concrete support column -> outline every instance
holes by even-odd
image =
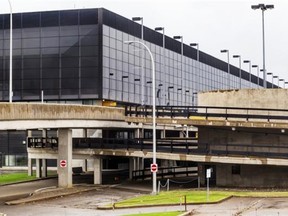
[[[134,165],[134,158],[129,158],[129,178],[131,181],[133,177]]]
[[[27,163],[28,169],[28,176],[33,176],[33,162],[31,158],[29,158],[29,153],[28,155],[28,165]],[[32,132],[31,130],[27,130],[27,138],[29,137],[32,137]],[[26,142],[26,149],[28,145],[27,144]],[[26,140],[27,141],[28,139],[26,139]]]
[[[36,178],[41,178],[41,159],[36,159]]]
[[[58,148],[58,185],[59,187],[68,188],[73,186],[72,179],[72,130],[70,129],[58,129],[58,143],[59,141]],[[64,161],[66,162],[66,166],[62,167],[60,167],[60,161]]]
[[[84,159],[82,164],[82,168],[83,172],[87,172],[88,170],[88,163],[87,159]]]
[[[99,157],[98,157],[94,159],[94,184],[102,184],[102,159]]]
[[[42,177],[45,178],[47,177],[47,159],[42,159]]]
[[[28,176],[33,176],[33,170],[32,159],[30,158],[28,158]]]
[[[165,126],[163,130],[161,130],[161,139],[166,138],[166,133]]]

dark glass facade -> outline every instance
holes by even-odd
[[[46,100],[60,100],[88,98],[98,98],[101,91],[100,86],[95,83],[100,79],[100,74],[98,66],[99,55],[98,9],[93,10],[58,11],[48,12],[13,14],[13,100],[40,100],[42,90]],[[9,40],[10,36],[9,31],[9,15],[1,15],[0,21],[0,100],[8,100],[9,71]]]
[[[139,45],[127,45],[122,42],[126,40],[141,41],[141,25],[105,9],[90,9],[59,11],[25,13],[13,14],[13,101],[21,101],[40,100],[42,90],[46,101],[76,101],[87,104],[87,100],[112,100],[121,103],[141,103],[152,104],[151,77],[151,61],[147,52]],[[241,70],[241,82],[238,68],[231,65],[229,75],[227,71],[227,63],[200,51],[199,60],[197,62],[197,50],[183,43],[183,55],[182,51],[182,43],[165,35],[165,48],[163,49],[162,34],[144,26],[144,42],[154,55],[156,68],[157,104],[162,105],[196,105],[197,92],[218,89],[245,88],[257,88],[258,77],[252,75],[250,80],[249,73]],[[10,22],[9,15],[0,15],[0,101],[8,101],[9,73],[9,34]],[[261,78],[258,86],[262,86],[263,82]],[[272,84],[268,83],[268,87]]]

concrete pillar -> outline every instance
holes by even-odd
[[[98,157],[94,159],[94,184],[102,184],[102,159],[99,157]]]
[[[41,159],[36,159],[36,178],[41,178]]]
[[[58,149],[58,185],[59,187],[68,188],[73,186],[72,179],[72,130],[70,129],[58,129],[58,140],[59,144]],[[66,166],[64,167],[60,167],[60,161],[66,161]]]
[[[47,177],[47,159],[42,159],[42,177],[45,178]]]
[[[32,159],[30,158],[28,158],[28,176],[33,176],[33,170]]]
[[[88,163],[87,159],[84,159],[82,164],[82,168],[83,172],[87,172],[88,170]]]
[[[161,139],[166,138],[166,133],[165,126],[163,130],[161,130],[160,134],[161,132]]]
[[[133,177],[134,165],[134,158],[129,158],[129,178],[131,181]]]

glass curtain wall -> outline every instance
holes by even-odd
[[[92,98],[98,98],[102,89],[97,83],[100,78],[100,73],[98,67],[99,52],[98,43],[98,12],[96,8],[92,10],[85,10],[59,11],[32,13],[13,14],[13,100],[40,100],[41,96],[41,91],[43,91],[45,100]],[[0,21],[0,100],[8,100],[9,70],[9,42],[10,38],[9,25],[9,15],[1,15]]]
[[[156,77],[156,96],[157,94],[156,105],[196,105],[197,96],[197,92],[202,91],[225,89],[235,89],[239,88],[240,79],[236,76],[198,61],[170,50],[165,49],[165,55],[163,55],[162,47],[146,41],[145,43],[151,51],[155,59]],[[152,105],[152,92],[151,61],[148,52],[144,50],[144,75],[141,74],[142,61],[141,60],[141,52],[143,52],[143,47],[139,44],[128,45],[123,43],[123,41],[131,40],[132,41],[141,41],[141,39],[103,24],[103,98],[117,101],[121,101],[125,103],[136,103],[140,104],[142,95],[141,88],[143,82],[145,91],[143,92],[146,105]],[[250,82],[241,78],[241,84],[242,88],[250,88]],[[252,88],[257,88],[257,84],[252,83]],[[165,58],[165,68],[164,70],[163,61]],[[144,76],[144,82],[140,81]]]

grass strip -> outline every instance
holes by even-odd
[[[25,181],[27,181],[32,180],[37,178],[34,176],[29,176],[28,177],[27,172],[17,172],[15,173],[8,173],[0,174],[0,185],[4,184],[20,182]]]
[[[172,212],[164,212],[148,213],[142,213],[136,214],[122,215],[125,216],[177,216],[183,213],[184,212],[178,211],[174,211]]]
[[[209,201],[207,201],[207,194],[205,190],[177,190],[175,191],[162,192],[157,195],[143,195],[132,198],[115,203],[115,207],[133,207],[138,206],[161,205],[167,205],[184,204],[184,196],[186,196],[186,202],[190,204],[218,202],[231,196],[248,197],[288,197],[288,192],[286,191],[244,191],[222,190],[224,191],[218,190],[214,190],[210,191],[209,196]]]

